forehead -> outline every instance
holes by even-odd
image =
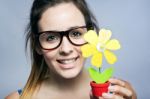
[[[39,22],[40,31],[55,30],[66,30],[71,27],[77,26],[81,26],[85,25],[85,22],[84,17],[80,10],[72,3],[62,3],[60,4],[59,4],[53,7],[48,8],[43,14]]]

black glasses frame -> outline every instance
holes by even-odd
[[[87,42],[86,42],[82,44],[76,44],[71,41],[69,37],[70,30],[71,31],[75,29],[82,28],[87,28],[87,31],[91,29],[93,29],[93,27],[91,26],[80,26],[78,27],[77,27],[70,29],[66,31],[43,31],[36,34],[36,38],[40,47],[45,50],[53,50],[59,47],[61,44],[64,36],[66,36],[70,43],[76,46],[81,46],[85,44],[87,44]],[[60,35],[60,43],[55,47],[50,49],[44,48],[42,46],[39,40],[40,35],[44,33],[48,33],[47,32],[59,33]]]

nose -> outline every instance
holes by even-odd
[[[62,42],[60,46],[59,53],[62,55],[68,55],[72,53],[73,51],[73,46],[69,41],[67,38],[68,37],[63,37],[62,40]]]

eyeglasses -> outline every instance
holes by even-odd
[[[40,32],[37,34],[39,45],[40,43],[40,47],[46,50],[52,50],[58,48],[60,46],[63,39],[63,36],[66,36],[70,43],[76,46],[80,46],[85,44],[88,43],[84,40],[83,36],[87,31],[88,30],[87,26],[83,26],[79,27],[76,27],[66,31],[46,31]]]

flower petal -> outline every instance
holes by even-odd
[[[93,55],[96,50],[97,49],[93,46],[89,44],[87,44],[82,46],[81,45],[81,49],[83,57],[88,57],[92,55]]]
[[[105,46],[106,49],[115,50],[117,50],[121,48],[119,41],[115,39],[113,39],[109,41]]]
[[[99,31],[99,41],[103,44],[104,44],[111,38],[112,32],[110,30],[102,29]]]
[[[114,64],[117,60],[117,58],[114,53],[110,52],[109,50],[105,50],[104,53],[104,55],[106,59],[109,64]]]
[[[91,30],[89,30],[86,34],[85,32],[84,39],[91,44],[96,46],[96,45],[98,41],[98,37],[95,31]]]
[[[102,53],[98,52],[94,54],[91,60],[92,65],[97,67],[100,68],[102,64]]]

